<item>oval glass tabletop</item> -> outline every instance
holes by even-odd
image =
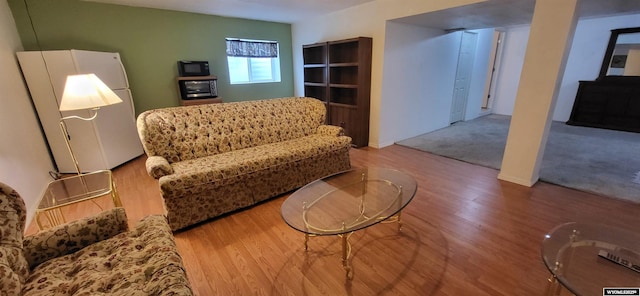
[[[299,189],[286,199],[281,208],[281,214],[286,223],[295,229],[304,233],[314,235],[334,235],[348,233],[371,226],[397,214],[410,202],[415,194],[417,186],[415,180],[410,176],[397,170],[380,168],[363,168],[338,173],[313,182]]]
[[[640,233],[605,225],[572,222],[557,226],[546,235],[542,243],[542,258],[546,266],[552,274],[563,286],[576,295],[602,295],[604,288],[627,287],[640,287]]]

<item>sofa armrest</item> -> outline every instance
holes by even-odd
[[[318,128],[317,133],[321,135],[332,136],[344,136],[344,130],[342,127],[330,125],[320,125]]]
[[[23,244],[26,259],[31,269],[40,264],[48,260],[73,253],[87,246],[114,236],[128,230],[127,218],[124,208],[116,208],[104,211],[94,216],[71,222],[42,231],[30,236],[25,237]]]
[[[165,158],[160,156],[149,156],[146,161],[146,168],[149,175],[156,179],[164,176],[173,174],[173,168]]]

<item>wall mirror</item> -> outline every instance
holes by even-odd
[[[611,35],[599,75],[598,81],[606,76],[640,76],[640,27],[636,27],[634,28],[629,28],[615,29],[611,31]]]

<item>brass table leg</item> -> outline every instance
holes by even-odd
[[[403,223],[401,219],[401,213],[403,212],[399,211],[395,216],[392,216],[383,221],[379,222],[383,224],[392,223],[398,223],[398,231],[401,232],[402,230]]]
[[[562,288],[555,277],[555,276],[552,275],[548,280],[548,284],[546,290],[545,295],[550,296],[555,296],[560,295],[561,289]]]
[[[338,235],[341,237],[342,241],[342,260],[343,268],[345,269],[347,281],[353,279],[353,272],[352,268],[349,263],[349,261],[351,250],[351,246],[348,240],[352,233],[348,233],[350,234],[346,234]]]
[[[350,232],[348,233],[340,234],[339,236],[341,237],[342,241],[342,260],[343,268],[345,269],[347,281],[353,279],[353,271],[351,265],[349,264],[349,260],[351,252],[351,246],[349,242],[349,238],[353,233],[354,232]],[[343,229],[347,229],[344,223],[343,224]]]
[[[349,242],[349,238],[354,232],[349,232],[351,233],[339,234],[337,235],[341,238],[342,246],[342,265],[345,270],[346,274],[346,278],[349,280],[353,279],[353,271],[351,265],[349,264],[349,260],[351,253],[351,245]],[[311,235],[305,233],[305,239],[304,243],[305,253],[308,249],[308,242]]]
[[[110,187],[111,185],[111,196],[115,207],[123,207],[117,191],[116,185],[112,180]]]
[[[40,218],[43,213],[48,223],[49,228],[54,226],[59,225],[66,223],[66,220],[60,208],[56,208],[54,209],[48,210],[41,212],[37,212],[36,215],[36,220],[39,230],[44,230],[45,228]]]

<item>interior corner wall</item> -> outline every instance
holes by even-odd
[[[34,214],[37,203],[47,184],[52,180],[48,172],[54,170],[37,118],[20,71],[15,53],[23,49],[22,47],[10,8],[5,0],[0,0],[0,49],[0,111],[0,165],[0,181],[14,188],[24,200],[27,208],[27,221],[31,221]]]
[[[553,115],[553,120],[563,122],[568,121],[575,98],[580,80],[593,80],[597,78],[610,35],[610,30],[618,28],[640,27],[640,14],[581,19],[578,22],[571,47]],[[497,114],[512,115],[514,105],[527,44],[530,26],[518,26],[505,29],[505,42],[500,71],[496,87],[495,99],[492,112]]]
[[[387,22],[386,30],[385,51],[382,92],[382,98],[389,98],[381,103],[381,109],[386,111],[381,115],[381,122],[387,122],[380,127],[381,143],[392,144],[398,141],[448,126],[449,122],[456,70],[461,37],[461,32],[445,34],[442,30],[423,27],[395,22]]]
[[[76,0],[26,0],[39,42],[36,43],[25,5],[25,0],[8,0],[16,22],[23,46],[27,50],[40,50],[76,49],[119,52],[127,72],[137,114],[150,109],[175,106],[179,105],[180,99],[177,83],[177,60],[209,60],[212,75],[218,76],[218,94],[226,101],[239,101],[293,96],[293,76],[291,36],[291,25],[287,24],[201,14],[100,3]],[[230,84],[226,56],[226,37],[279,41],[281,69],[281,83]]]

